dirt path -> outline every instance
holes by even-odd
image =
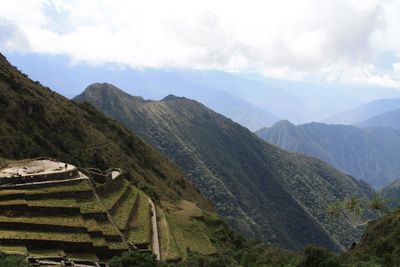
[[[160,260],[160,250],[159,243],[158,232],[157,219],[155,206],[153,202],[149,197],[148,200],[148,201],[151,207],[151,214],[152,212],[151,219],[151,234],[152,232],[151,239],[151,244],[152,250],[156,257],[156,260]]]

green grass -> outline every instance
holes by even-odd
[[[124,180],[122,185],[118,188],[110,193],[101,197],[102,201],[104,205],[107,209],[111,209],[113,206],[120,198],[125,192],[127,189],[129,185],[129,183],[125,180]]]
[[[37,231],[15,230],[10,230],[0,229],[0,239],[5,239],[28,240],[43,240],[54,241],[77,242],[91,242],[91,239],[89,235],[85,233],[72,233],[50,232]]]
[[[175,260],[181,258],[181,254],[173,236],[169,225],[165,216],[164,211],[159,208],[156,208],[157,212],[158,222],[158,230],[160,246],[161,258],[161,260]]]
[[[25,246],[15,245],[0,244],[0,252],[3,252],[7,254],[13,254],[26,255],[27,253],[27,249]]]
[[[77,199],[56,199],[51,198],[47,199],[29,200],[27,200],[28,206],[37,207],[47,207],[74,208],[78,208],[79,206],[76,200]]]
[[[130,213],[134,205],[135,200],[137,196],[137,192],[136,190],[132,190],[129,194],[115,211],[112,215],[115,222],[118,227],[121,231],[125,230],[125,228],[128,222]]]
[[[46,216],[24,217],[12,217],[0,216],[0,222],[19,223],[35,224],[52,225],[68,226],[75,227],[85,227],[85,223],[82,217],[80,216],[70,216],[64,217],[50,216]]]
[[[98,247],[103,246],[107,246],[107,244],[106,240],[102,237],[91,237],[93,245],[93,246]]]
[[[139,191],[138,196],[140,198],[136,216],[133,219],[132,225],[130,225],[130,230],[128,234],[128,241],[135,244],[150,243],[150,209],[147,196],[143,192]]]
[[[115,249],[113,250],[120,249],[128,249],[128,247],[125,243],[121,242],[109,242],[108,245],[109,249]]]
[[[99,262],[99,260],[97,256],[93,254],[79,253],[66,253],[66,257],[69,259],[74,260],[87,260]]]
[[[89,213],[95,213],[102,212],[106,212],[99,202],[98,204],[98,202],[96,198],[90,198],[92,199],[84,200],[79,200],[77,201],[80,207],[81,211],[82,214]]]
[[[15,205],[23,205],[27,204],[27,201],[23,199],[12,199],[8,200],[0,200],[0,206]]]
[[[190,250],[205,255],[210,255],[216,253],[217,249],[210,239],[214,234],[202,220],[195,219],[200,217],[205,216],[199,208],[194,203],[187,201],[182,201],[177,205],[179,210],[172,212],[166,214],[166,220],[171,230],[171,233],[181,253],[183,258],[187,257],[187,251]]]
[[[115,236],[120,234],[119,230],[115,227],[108,221],[100,221],[102,222],[97,222],[100,228],[103,233],[103,235],[106,235]]]
[[[15,194],[35,195],[38,194],[55,193],[72,192],[76,191],[78,192],[91,191],[91,189],[87,181],[84,180],[80,182],[81,183],[66,185],[52,186],[48,186],[44,185],[40,188],[24,189],[4,189],[0,190],[0,196]]]
[[[76,208],[80,208],[82,214],[88,213],[92,213],[105,212],[105,211],[95,197],[93,197],[89,199],[46,199],[32,200],[28,200],[28,206],[51,207],[57,207]]]
[[[38,258],[42,258],[57,257],[61,257],[65,256],[65,252],[63,250],[55,249],[53,250],[28,250],[28,254],[31,256]]]

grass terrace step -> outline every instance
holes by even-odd
[[[125,192],[131,188],[129,184],[130,183],[125,180],[124,180],[121,185],[120,187],[119,187],[115,190],[107,194],[102,195],[101,198],[104,205],[108,210],[111,210],[114,205],[118,202],[118,200],[122,198]]]
[[[136,198],[138,194],[136,193],[139,192],[135,189],[132,189],[131,191],[121,204],[119,205],[117,209],[113,210],[111,214],[114,220],[120,231],[124,231],[125,230],[130,216],[132,208],[133,209]]]
[[[38,231],[20,230],[16,230],[0,229],[0,240],[35,240],[52,241],[75,242],[82,242],[91,243],[91,239],[88,233],[76,233],[54,232]]]
[[[90,238],[92,239],[93,246],[96,247],[107,247],[107,243],[105,239],[102,237],[94,237]]]
[[[68,259],[80,261],[89,261],[98,262],[100,261],[98,257],[94,254],[76,253],[66,253],[66,256]]]
[[[63,257],[66,255],[64,251],[60,249],[46,250],[33,250],[29,249],[28,252],[29,256],[30,256],[41,259],[42,258],[52,258]]]
[[[135,244],[144,244],[150,242],[150,208],[147,197],[144,193],[140,191],[138,195],[139,200],[138,205],[129,223],[128,242]]]
[[[112,250],[123,250],[128,249],[128,246],[123,242],[109,242],[108,245],[109,249]]]
[[[10,229],[14,229],[19,227],[23,229],[41,229],[46,230],[46,226],[48,229],[66,232],[72,231],[74,230],[70,228],[77,228],[77,231],[85,231],[86,227],[83,218],[80,216],[69,216],[65,217],[55,216],[50,216],[20,217],[14,217],[0,216],[0,228]]]
[[[26,246],[14,245],[0,244],[0,252],[7,253],[5,254],[21,255],[25,255],[27,254],[27,250]]]
[[[40,188],[24,189],[16,190],[18,189],[4,189],[0,190],[0,199],[4,200],[17,199],[21,199],[50,198],[47,196],[51,196],[54,198],[64,198],[68,196],[69,193],[71,196],[75,193],[76,197],[82,196],[86,193],[92,192],[87,180],[82,180],[81,183],[56,186],[45,186]]]

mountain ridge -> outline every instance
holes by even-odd
[[[166,101],[152,101],[139,104],[134,96],[120,98],[117,93],[105,99],[100,96],[90,97],[91,85],[82,94],[76,97],[75,101],[87,101],[109,116],[125,124],[149,142],[155,145],[174,162],[180,166],[204,194],[211,199],[216,206],[217,211],[233,225],[249,236],[257,237],[269,242],[291,248],[300,249],[307,243],[315,243],[337,249],[347,245],[350,239],[356,238],[354,232],[361,233],[352,227],[349,217],[336,223],[345,229],[343,233],[336,232],[326,216],[323,206],[328,202],[344,198],[346,194],[356,194],[367,198],[372,192],[368,186],[338,172],[321,161],[300,155],[285,152],[264,142],[253,133],[238,124],[207,108],[199,102],[184,98],[176,98]],[[308,187],[313,190],[313,194],[305,195],[303,190]],[[287,220],[288,213],[299,218],[292,220]],[[334,191],[336,186],[340,187],[344,192]],[[299,235],[299,227],[303,227],[302,235]],[[333,241],[331,235],[340,240]],[[303,180],[307,177],[314,182]],[[108,91],[105,84],[103,90]]]
[[[400,132],[392,129],[378,128],[363,129],[350,125],[330,125],[322,123],[311,123],[288,127],[281,123],[274,124],[274,126],[257,131],[257,135],[269,142],[289,151],[301,153],[318,158],[327,162],[333,166],[360,179],[365,180],[373,186],[377,188],[383,187],[398,177],[400,177],[400,165],[396,160],[400,155]]]

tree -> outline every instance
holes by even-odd
[[[110,267],[149,267],[158,266],[157,262],[155,258],[152,254],[148,253],[141,252],[135,251],[129,251],[131,252],[126,252],[119,256],[116,256],[111,259],[109,263]]]

